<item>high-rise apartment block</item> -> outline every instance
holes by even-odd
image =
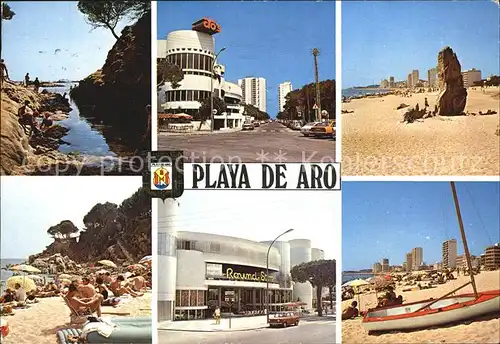
[[[279,112],[283,112],[286,101],[286,97],[288,93],[289,93],[293,90],[291,81],[287,81],[279,84],[278,95],[279,108]]]
[[[261,77],[248,77],[238,80],[238,85],[242,88],[243,100],[244,103],[257,107],[260,111],[267,112],[266,95],[266,80]]]
[[[442,244],[442,267],[445,268],[454,268],[456,267],[457,255],[457,243],[456,239],[453,239],[445,241]]]

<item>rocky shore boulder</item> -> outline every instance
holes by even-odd
[[[149,11],[134,24],[123,29],[120,37],[109,52],[106,60],[102,68],[80,81],[78,86],[71,91],[71,97],[79,108],[81,115],[103,123],[112,127],[114,132],[107,132],[111,140],[119,140],[121,144],[129,147],[135,150],[138,146],[147,126],[146,105],[151,103],[151,15]]]
[[[64,256],[59,253],[57,253],[48,257],[43,257],[31,256],[29,259],[29,264],[39,269],[44,273],[50,274],[69,273],[77,272],[81,265],[76,263],[67,256]]]
[[[463,114],[466,104],[467,92],[464,86],[460,63],[456,55],[450,47],[446,47],[438,53],[438,67],[437,65],[440,90],[441,90],[437,101],[438,106],[437,115],[444,116],[460,115]]]

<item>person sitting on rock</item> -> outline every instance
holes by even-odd
[[[357,301],[353,301],[349,307],[345,309],[342,313],[342,320],[346,320],[354,318],[358,316],[359,314],[359,312],[357,308]]]
[[[41,85],[40,81],[39,81],[38,77],[36,77],[33,83],[35,92],[38,93],[40,85]]]
[[[53,122],[51,118],[50,120],[50,113],[46,112],[45,114],[44,112],[44,117],[41,124],[40,125],[40,129],[43,131],[45,131],[53,125]]]
[[[19,122],[23,128],[24,129],[27,127],[31,128],[28,135],[31,136],[32,133],[36,133],[34,134],[37,135],[41,132],[40,131],[37,126],[37,124],[34,118],[34,113],[32,109],[30,107],[30,102],[27,100],[25,100],[24,105],[19,108],[18,110]]]
[[[118,297],[125,294],[128,294],[134,297],[143,296],[143,294],[138,292],[136,292],[129,287],[125,281],[125,278],[121,275],[120,275],[111,283],[110,288],[114,295]]]

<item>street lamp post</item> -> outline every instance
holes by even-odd
[[[212,65],[211,72],[211,91],[210,104],[211,124],[211,132],[213,132],[214,128],[214,118],[213,99],[214,87],[213,83],[214,73],[215,75],[214,70],[218,55],[227,49],[224,47],[219,50],[219,51],[215,56]]]
[[[292,229],[288,229],[288,230],[282,233],[275,238],[269,246],[267,251],[266,260],[266,313],[267,323],[269,323],[269,256],[270,250],[271,248],[278,239],[282,236],[294,230]]]

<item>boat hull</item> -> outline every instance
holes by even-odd
[[[427,309],[416,312],[420,308],[433,301],[432,299],[369,311],[365,316],[362,323],[364,328],[369,331],[383,331],[406,330],[424,328],[461,321],[496,312],[500,312],[500,290],[477,293],[479,298],[475,299],[474,294],[465,294],[443,298],[432,305]]]

